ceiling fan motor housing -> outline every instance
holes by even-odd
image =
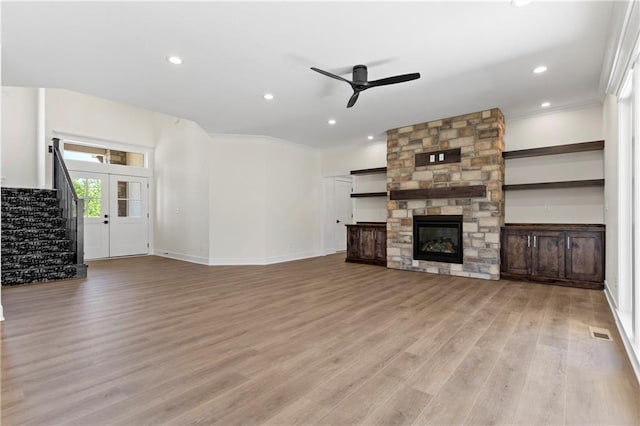
[[[363,65],[357,65],[353,67],[353,81],[355,82],[362,83],[366,83],[368,80],[368,75],[367,66]]]

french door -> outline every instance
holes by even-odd
[[[149,237],[148,232],[149,219],[148,214],[148,178],[88,172],[76,172],[70,172],[78,197],[85,199],[84,230],[84,237],[85,259],[94,259],[132,255],[147,254]]]

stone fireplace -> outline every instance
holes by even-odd
[[[389,130],[387,145],[387,184],[389,195],[387,206],[387,267],[392,268],[488,279],[500,279],[500,228],[504,223],[504,201],[502,189],[504,178],[503,150],[504,118],[499,108]],[[455,222],[461,223],[461,228],[455,228]]]

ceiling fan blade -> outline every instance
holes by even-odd
[[[342,81],[343,81],[351,85],[352,85],[352,82],[339,76],[326,71],[320,69],[315,67],[311,67],[311,69],[326,76]]]
[[[354,91],[353,95],[351,97],[348,102],[347,107],[348,108],[350,108],[355,105],[356,102],[359,96],[360,91]]]
[[[413,80],[420,78],[420,73],[412,73],[410,74],[399,75],[395,76],[381,79],[368,82],[368,87],[373,87],[393,84],[405,82]]]

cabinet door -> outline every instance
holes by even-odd
[[[346,227],[347,231],[347,258],[352,259],[359,258],[360,246],[360,228],[353,226]]]
[[[532,249],[532,270],[531,272],[533,276],[553,278],[565,278],[565,255],[564,232],[560,231],[537,231],[532,234],[531,251]]]
[[[386,247],[387,243],[386,238],[386,229],[377,228],[375,232],[376,233],[375,240],[375,258],[386,263]]]
[[[375,258],[376,250],[375,238],[376,236],[376,228],[361,228],[360,231],[359,246],[360,244],[360,258],[363,259],[372,260]]]
[[[526,231],[505,229],[502,236],[502,255],[501,268],[502,272],[523,275],[529,275],[531,268],[531,259],[530,244],[531,240],[530,233]]]
[[[598,232],[584,232],[572,231],[566,233],[567,244],[566,257],[566,278],[576,280],[597,282],[602,283],[604,276],[602,241],[602,233]]]

